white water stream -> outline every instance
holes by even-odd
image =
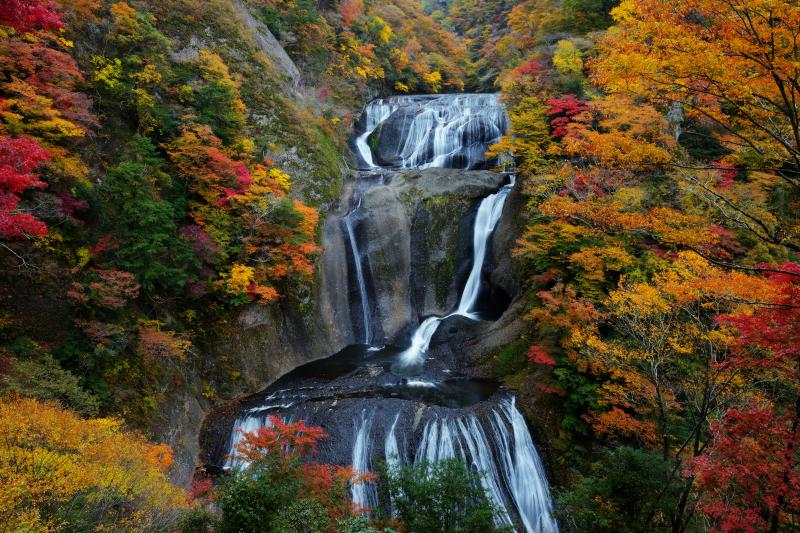
[[[497,192],[488,196],[482,200],[477,213],[473,233],[473,260],[471,270],[460,299],[459,305],[456,311],[444,317],[430,317],[423,321],[412,335],[411,344],[400,356],[401,362],[407,366],[414,366],[422,362],[423,358],[429,347],[432,338],[442,321],[452,316],[462,316],[475,320],[479,318],[472,312],[478,298],[481,284],[481,276],[489,240],[494,229],[501,216],[506,199],[515,183],[513,174],[510,183],[504,186]]]
[[[372,340],[372,319],[370,311],[369,301],[363,268],[362,261],[362,256],[358,246],[353,226],[352,216],[361,208],[361,199],[359,199],[357,206],[346,215],[343,219],[346,228],[351,249],[361,305],[364,334],[364,343],[369,344]]]

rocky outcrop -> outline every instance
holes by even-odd
[[[382,342],[392,342],[417,325],[419,317],[445,314],[455,307],[468,272],[471,253],[471,229],[475,210],[480,199],[493,192],[502,184],[503,176],[490,172],[470,172],[448,169],[383,172],[383,182],[368,189],[363,195],[362,212],[357,228],[357,236],[364,254],[363,264],[371,284],[371,294],[376,295],[375,308],[376,330],[382,331]]]
[[[236,0],[234,4],[245,26],[252,30],[255,40],[260,50],[269,58],[271,62],[285,78],[291,87],[295,89],[298,87],[301,81],[301,74],[298,68],[266,25],[256,19],[247,7],[240,0]]]

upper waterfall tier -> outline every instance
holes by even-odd
[[[490,145],[498,141],[507,129],[507,121],[504,109],[496,94],[456,94],[452,95],[432,95],[398,96],[375,100],[367,106],[360,120],[360,134],[356,137],[355,146],[361,168],[391,167],[396,168],[445,168],[474,169],[488,166],[485,154]]]

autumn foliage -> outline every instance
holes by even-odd
[[[177,511],[185,506],[185,496],[182,490],[169,483],[166,473],[172,462],[171,450],[166,446],[149,444],[140,436],[123,431],[121,421],[113,419],[82,419],[58,406],[27,399],[5,398],[0,403],[0,488],[0,520],[13,530],[40,531],[60,531],[72,527],[68,520],[76,518],[75,509],[84,521],[98,528],[145,529],[163,527],[169,524]]]
[[[628,0],[606,7],[604,24],[617,23],[601,35],[570,35],[549,48],[541,45],[575,2],[564,2],[560,14],[554,2],[522,2],[509,9],[492,52],[514,59],[498,78],[509,113],[512,133],[491,150],[513,154],[528,202],[526,226],[517,243],[516,256],[529,276],[528,370],[537,380],[535,391],[563,413],[556,441],[571,477],[561,498],[567,522],[578,531],[782,531],[796,527],[798,507],[798,347],[797,326],[798,287],[797,148],[797,21],[800,11],[796,3],[776,0],[737,3],[709,0],[676,3],[657,0]],[[616,479],[618,465],[588,462],[598,449],[652,471],[663,488],[627,499],[625,486],[636,487],[636,479]],[[596,41],[600,53],[588,53]]]
[[[337,531],[336,525],[346,518],[356,516],[364,511],[355,508],[350,495],[350,484],[370,482],[371,474],[355,472],[352,468],[318,463],[314,460],[319,440],[327,437],[321,427],[308,426],[302,421],[288,423],[275,416],[270,416],[266,427],[262,427],[256,433],[244,433],[234,454],[236,461],[243,465],[210,497],[218,502],[222,512],[221,521],[225,528],[252,528],[253,513],[257,507],[269,514],[258,519],[270,519],[275,523],[287,523],[292,520],[293,507],[301,501],[312,517],[318,508],[324,516],[317,518],[328,524],[323,530]],[[249,496],[251,490],[259,492],[265,491],[257,501]]]
[[[44,223],[19,208],[20,194],[30,189],[43,189],[47,185],[39,179],[34,170],[49,159],[49,154],[33,139],[24,137],[16,138],[5,137],[0,139],[0,239],[16,238],[25,235],[40,236],[45,234],[47,230]]]

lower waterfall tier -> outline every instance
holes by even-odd
[[[235,450],[243,432],[252,432],[269,425],[269,417],[278,416],[287,421],[305,420],[308,424],[321,426],[330,437],[320,442],[318,460],[327,463],[353,466],[360,470],[372,470],[380,460],[404,464],[421,460],[434,461],[454,457],[462,459],[475,469],[485,473],[483,486],[494,505],[506,510],[501,522],[518,525],[523,531],[553,533],[557,532],[545,473],[530,434],[513,396],[493,380],[470,378],[449,369],[458,365],[453,352],[432,350],[432,355],[421,375],[410,377],[395,372],[399,348],[390,346],[378,349],[356,344],[329,358],[307,364],[286,375],[263,393],[240,404],[237,412],[225,415],[218,425],[229,429],[216,437],[218,444],[215,450],[209,450],[208,467],[229,468],[238,465]],[[369,508],[378,502],[375,486],[362,484],[353,487],[353,501]]]

